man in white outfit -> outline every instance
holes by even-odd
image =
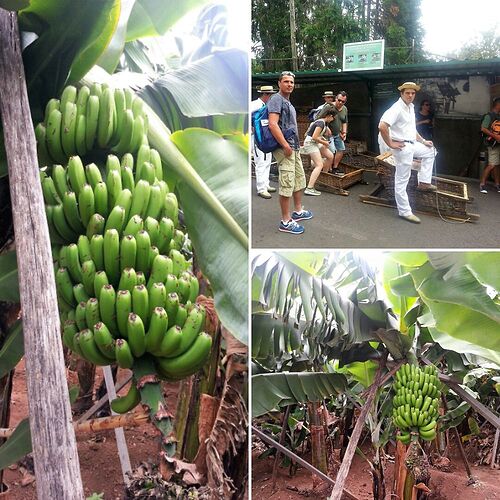
[[[401,94],[400,99],[384,112],[380,120],[378,138],[380,153],[392,151],[396,166],[395,173],[395,198],[398,210],[399,216],[413,223],[420,223],[420,219],[412,213],[406,189],[410,178],[412,165],[414,157],[421,159],[421,166],[418,175],[418,190],[425,191],[436,191],[436,186],[431,184],[434,159],[437,153],[432,141],[423,139],[416,129],[414,107],[413,102],[420,86],[413,82],[406,82],[397,88]]]
[[[254,160],[257,192],[259,196],[265,199],[271,199],[271,192],[275,192],[276,188],[270,186],[269,181],[270,168],[272,157],[272,153],[262,153],[255,143],[253,134],[252,132],[251,140],[251,144]],[[257,92],[261,94],[259,98],[251,102],[250,113],[252,113],[266,104],[272,94],[276,93],[272,85],[268,86],[261,86]]]

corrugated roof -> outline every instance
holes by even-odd
[[[319,83],[323,81],[362,81],[389,80],[393,78],[414,78],[462,76],[483,75],[500,76],[500,57],[498,59],[436,62],[426,63],[389,66],[381,70],[348,71],[344,72],[336,70],[315,70],[295,72],[295,83]],[[270,73],[257,73],[252,75],[252,83],[259,84],[277,81],[280,71]]]

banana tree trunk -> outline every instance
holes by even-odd
[[[39,175],[34,131],[27,93],[16,14],[0,8],[0,112],[2,119],[5,147],[9,171],[9,178],[16,245],[26,360],[26,369],[30,422],[38,498],[79,499],[84,498],[75,435],[73,426],[60,332],[60,328],[50,242]]]

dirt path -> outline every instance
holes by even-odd
[[[123,498],[124,490],[120,464],[118,457],[114,431],[104,431],[97,434],[83,434],[77,437],[77,441],[82,479],[86,496],[96,493],[104,493],[104,500],[117,500]],[[159,448],[156,431],[152,425],[148,424],[138,428],[124,430],[129,452],[132,468],[136,467],[142,462],[150,461],[158,464],[158,454]],[[36,491],[33,477],[25,472],[22,466],[16,465],[4,472],[4,482],[11,488],[6,500],[36,500]],[[10,427],[14,427],[20,421],[28,416],[28,407],[24,366],[24,360],[16,367],[11,405]],[[171,410],[175,411],[177,385],[166,385],[166,396]],[[127,377],[127,370],[119,370],[119,381]],[[100,382],[102,375],[101,370],[97,368],[96,387]],[[74,377],[74,373],[69,373],[70,380]],[[120,392],[126,392],[127,386]]]
[[[314,486],[312,476],[307,470],[299,467],[295,475],[290,478],[288,468],[279,468],[277,483],[277,491],[272,495],[272,472],[274,461],[274,457],[258,459],[259,452],[253,452],[252,457],[252,497],[256,499],[283,500],[304,500],[304,498],[323,499],[327,498],[331,493],[332,488],[324,483],[319,484]],[[432,493],[428,498],[432,500],[489,500],[500,499],[500,471],[483,466],[477,467],[471,466],[473,475],[480,481],[475,485],[467,486],[467,478],[463,466],[458,457],[452,456],[451,472],[445,472],[432,468],[430,486]],[[349,474],[346,487],[361,500],[368,500],[373,498],[372,491],[372,481],[368,464],[356,454]],[[393,475],[393,463],[388,463],[385,473],[385,479],[387,491],[386,499],[390,499],[390,487]]]

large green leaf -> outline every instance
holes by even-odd
[[[426,252],[404,251],[398,252],[390,252],[390,257],[396,262],[402,265],[410,267],[417,267],[422,265],[427,262],[429,258]]]
[[[428,307],[434,319],[423,326],[433,327],[457,339],[476,344],[484,348],[500,352],[500,305],[490,298],[486,289],[467,268],[463,267],[458,269],[444,280],[445,271],[437,271],[428,264],[412,272],[417,289],[422,299]]]
[[[13,369],[21,359],[24,353],[22,321],[17,321],[8,331],[4,342],[0,349],[0,379]]]
[[[374,361],[369,360],[364,362],[354,362],[344,366],[342,369],[339,369],[340,372],[348,372],[354,379],[362,384],[365,388],[369,387],[373,383],[379,364]]]
[[[283,373],[261,374],[252,377],[252,416],[256,417],[284,406],[297,403],[305,403],[309,401],[316,401],[337,396],[345,391],[347,387],[347,380],[343,374],[335,373]]]
[[[248,242],[246,233],[248,229],[248,187],[247,150],[232,141],[224,140],[219,134],[203,129],[189,129],[172,135],[172,140],[196,172],[200,178],[182,178],[180,172],[176,172],[180,178],[177,187],[185,216],[185,220],[200,266],[212,285],[216,308],[222,323],[242,342],[247,343],[248,331]],[[199,197],[200,189],[205,193],[205,200]],[[167,169],[174,166],[167,160]],[[163,148],[157,148],[161,154]],[[214,203],[220,203],[221,209]]]
[[[31,437],[28,419],[24,419],[19,423],[14,432],[0,448],[0,471],[13,464],[32,451]]]
[[[18,276],[16,255],[17,254],[13,251],[0,255],[0,300],[10,302],[14,302],[18,303],[20,301],[19,292]]]
[[[184,0],[181,2],[166,2],[163,0],[136,0],[129,19],[127,29],[127,41],[133,40],[143,37],[162,35],[188,12],[197,7],[204,5],[209,0]]]
[[[429,259],[434,268],[441,270],[448,270],[445,279],[453,274],[458,269],[463,266],[467,267],[481,283],[491,286],[497,291],[500,291],[500,252],[429,252]]]
[[[120,0],[88,0],[84,2],[75,2],[71,0],[32,0],[29,6],[20,12],[19,20],[22,31],[35,32],[38,36],[23,52],[24,63],[31,101],[35,100],[42,107],[50,97],[58,95],[67,80],[76,81],[83,77],[94,64],[111,40],[117,25],[120,13]]]
[[[173,131],[188,127],[203,126],[220,133],[243,132],[247,130],[248,96],[248,57],[245,51],[238,49],[228,49],[223,51],[219,51],[174,71],[170,71],[141,90],[140,94],[166,125]],[[199,118],[204,118],[200,123]]]

